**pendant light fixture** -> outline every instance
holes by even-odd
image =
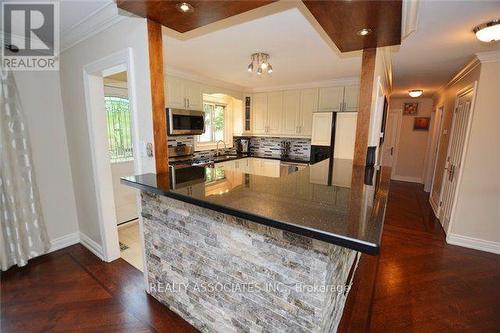
[[[260,76],[265,72],[267,72],[267,74],[271,74],[273,72],[273,68],[269,61],[271,59],[270,58],[269,54],[265,53],[255,53],[251,55],[251,62],[248,66],[247,68],[248,72],[252,73],[255,69],[258,76]]]

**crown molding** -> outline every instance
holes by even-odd
[[[481,62],[477,56],[476,56],[464,67],[448,82],[440,88],[433,94],[433,98],[439,98],[443,91],[449,87],[453,85],[464,78],[478,66],[482,63]]]
[[[125,19],[127,16],[119,15],[119,12],[115,2],[110,2],[99,8],[75,24],[70,28],[62,32],[61,33],[61,53],[71,48],[81,42],[112,26],[113,25]]]
[[[482,63],[493,62],[500,61],[500,50],[495,50],[497,51],[491,51],[476,53],[476,56],[478,60]]]
[[[318,88],[336,86],[342,86],[359,84],[359,77],[350,77],[348,78],[344,78],[328,80],[318,81],[286,85],[274,86],[258,88],[253,88],[246,91],[254,93],[261,92],[266,92],[288,90],[303,89],[314,88]]]

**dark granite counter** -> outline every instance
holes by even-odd
[[[147,174],[121,178],[122,183],[144,191],[158,194],[266,225],[373,255],[379,252],[380,242],[389,186],[390,169],[386,168],[377,169],[353,166],[351,160],[326,160],[310,166],[297,166],[284,164],[279,161],[256,158],[243,158],[217,163],[213,166],[190,167],[177,169],[171,168],[171,172],[163,174]]]

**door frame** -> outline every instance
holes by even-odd
[[[131,115],[131,125],[134,155],[134,171],[137,175],[142,171],[142,162],[140,156],[139,133],[135,76],[133,53],[132,48],[127,48],[86,65],[83,69],[83,76],[85,96],[85,104],[91,152],[92,171],[98,214],[98,221],[100,232],[102,248],[102,253],[93,252],[105,261],[110,262],[120,258],[120,251],[113,190],[111,174],[111,167],[107,151],[107,140],[102,140],[103,136],[107,136],[104,112],[104,86],[103,77],[123,71],[127,71],[127,84],[129,104]],[[146,272],[143,234],[142,229],[142,220],[139,213],[139,218],[141,241],[141,248],[144,272]],[[141,207],[139,194],[137,194],[138,213]]]
[[[458,91],[455,95],[455,100],[452,112],[453,112],[452,123],[450,131],[450,138],[447,149],[446,158],[447,159],[449,155],[454,134],[454,129],[455,111],[458,105],[459,97],[472,91],[472,99],[465,134],[464,146],[463,147],[460,158],[460,169],[458,170],[456,187],[451,203],[449,223],[446,230],[443,229],[445,232],[447,239],[454,221],[456,204],[458,199],[458,195],[461,185],[463,171],[469,143],[470,133],[474,113],[478,81],[476,80],[471,84]],[[447,169],[444,168],[439,200],[438,211],[439,215],[438,218],[440,222],[443,227],[443,216],[441,216],[443,212],[442,206],[441,204],[443,195],[443,191],[446,180]]]
[[[394,137],[394,147],[392,163],[391,168],[391,178],[393,174],[394,176],[395,169],[394,167],[397,161],[397,156],[399,141],[400,130],[402,122],[402,109],[390,109],[389,107],[387,114],[387,120],[389,117],[389,115],[394,114],[396,115],[396,124],[395,133],[393,133]],[[388,147],[385,143],[389,143],[386,136],[389,124],[386,120],[386,128],[384,134],[383,152],[382,153],[383,157],[385,154],[385,152]]]

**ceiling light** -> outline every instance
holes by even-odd
[[[177,4],[176,3],[176,7],[180,12],[184,13],[189,12],[193,12],[194,10],[193,6],[188,3],[184,2],[182,2]]]
[[[361,36],[365,36],[371,33],[372,31],[372,30],[368,28],[364,28],[360,30],[357,33],[357,35]]]
[[[500,19],[496,19],[479,25],[473,28],[473,31],[478,39],[483,42],[491,42],[500,40]]]
[[[260,76],[265,71],[269,74],[273,72],[272,65],[271,67],[270,61],[269,63],[270,58],[269,54],[258,52],[260,53],[255,53],[251,55],[251,62],[248,66],[247,68],[248,72],[252,72],[255,68],[257,69],[256,73]]]
[[[415,98],[421,96],[423,94],[423,90],[411,90],[408,92],[411,97]]]

